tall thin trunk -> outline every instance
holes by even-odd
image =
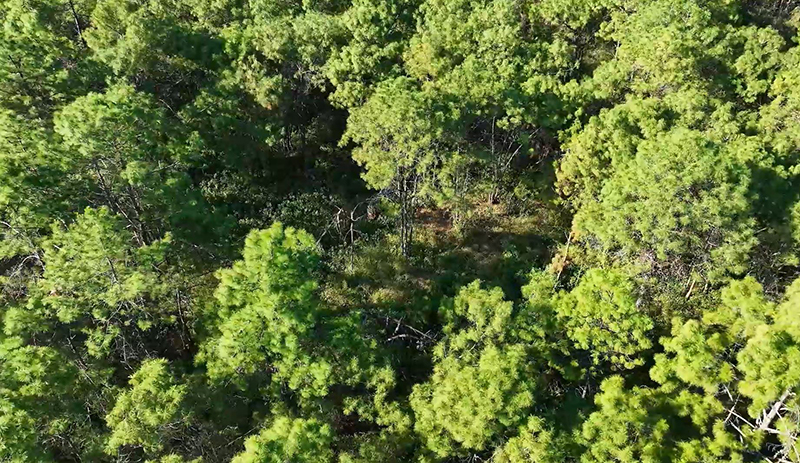
[[[402,257],[410,257],[413,239],[414,224],[416,208],[416,178],[414,175],[400,174],[398,181],[398,191],[400,206],[400,249]]]
[[[73,1],[69,0],[69,6],[74,20],[75,26],[79,39],[84,47],[87,48],[88,46],[82,34],[82,27],[81,29],[79,18],[75,9]]]

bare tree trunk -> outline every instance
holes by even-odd
[[[400,251],[402,256],[406,258],[410,256],[413,239],[414,223],[416,209],[415,199],[416,201],[416,179],[414,175],[401,174],[398,179],[398,197],[400,205],[399,230],[400,232]]]
[[[84,48],[88,47],[87,43],[82,34],[82,27],[81,29],[79,18],[75,9],[73,1],[69,0],[69,6],[73,17],[76,30],[78,37]]]
[[[771,408],[768,412],[764,411],[762,414],[761,422],[759,428],[761,430],[767,430],[770,426],[775,417],[778,415],[785,402],[792,392],[791,388],[787,388],[782,395],[778,400]]]

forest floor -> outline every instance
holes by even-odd
[[[521,296],[520,289],[532,268],[544,268],[550,264],[558,247],[568,239],[563,234],[563,217],[558,209],[543,202],[526,214],[510,213],[501,205],[485,205],[475,209],[474,215],[460,227],[455,227],[450,217],[442,210],[424,209],[420,211],[415,231],[413,255],[406,259],[398,255],[394,235],[388,235],[378,241],[356,245],[357,252],[340,254],[338,264],[342,271],[328,283],[325,293],[327,299],[340,307],[371,306],[382,310],[393,309],[399,316],[418,317],[421,306],[433,312],[440,304],[443,297],[452,297],[460,287],[478,279],[488,286],[500,286],[511,301]]]

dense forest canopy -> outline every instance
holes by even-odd
[[[800,0],[2,0],[0,16],[0,462],[321,463],[796,462],[800,457]]]

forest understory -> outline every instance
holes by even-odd
[[[0,462],[233,463],[800,463],[800,0],[0,0]]]

